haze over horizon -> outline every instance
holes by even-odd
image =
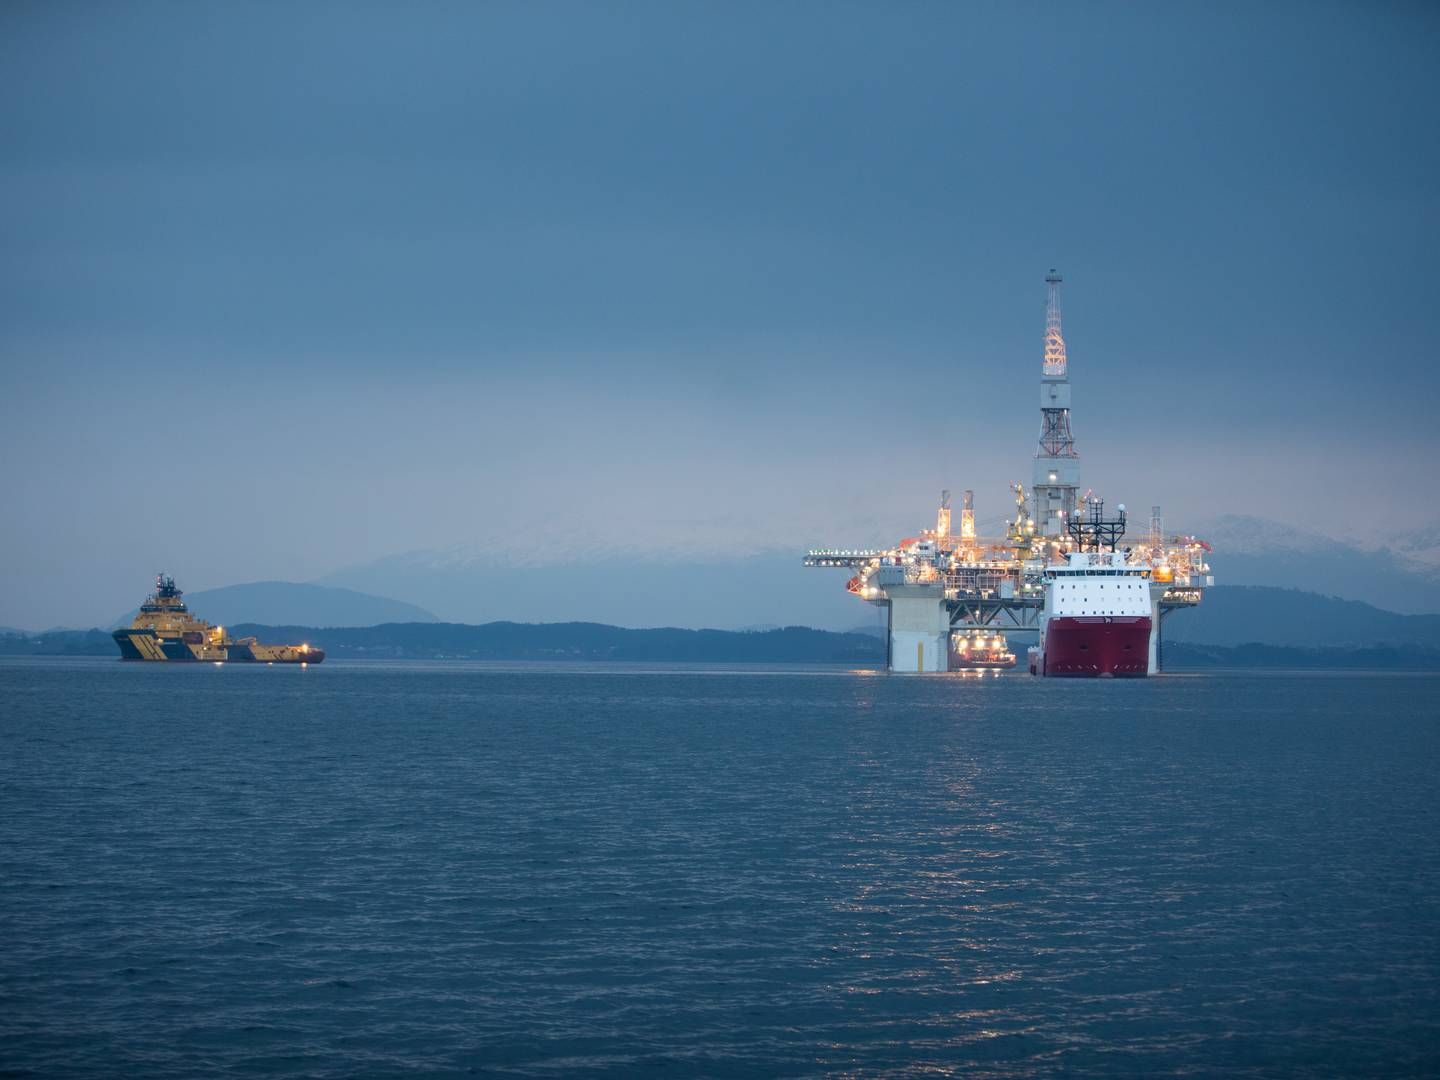
[[[133,606],[156,568],[174,571],[189,591],[254,580],[316,580],[389,555],[458,547],[506,561],[571,564],[619,554],[675,562],[895,539],[929,523],[939,490],[974,488],[981,520],[1001,519],[1035,449],[1045,270],[1060,268],[1084,484],[1133,509],[1160,503],[1175,525],[1246,513],[1328,535],[1369,539],[1440,526],[1422,476],[1437,453],[1430,260],[1440,235],[1434,78],[1440,19],[1434,7],[1301,4],[1205,11],[1100,4],[967,6],[431,5],[419,13],[384,5],[20,5],[0,10],[0,446],[6,526],[0,533],[0,626],[90,625]]]

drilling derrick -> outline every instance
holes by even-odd
[[[976,535],[973,502],[973,490],[965,490],[963,496],[960,530],[960,539],[965,546],[974,548],[976,540]]]
[[[1061,327],[1059,288],[1062,276],[1053,269],[1047,276],[1047,301],[1041,395],[1042,427],[1034,465],[1032,490],[1036,531],[1042,536],[1054,538],[1067,536],[1067,522],[1074,516],[1079,482],[1079,463],[1070,428],[1070,386],[1068,378],[1066,349]]]
[[[943,490],[941,498],[941,502],[937,514],[937,523],[935,533],[937,540],[944,541],[950,537],[951,531],[951,523],[950,490]]]

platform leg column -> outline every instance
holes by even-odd
[[[1148,641],[1147,674],[1157,674],[1161,669],[1162,656],[1161,649],[1161,619],[1160,594],[1152,585],[1151,590],[1151,627]]]
[[[890,613],[888,639],[889,669],[893,672],[918,673],[948,671],[949,615],[944,602],[943,589],[937,586],[915,585],[888,588]]]
[[[886,623],[886,671],[894,671],[894,639],[893,635],[894,625],[894,606],[887,601],[885,605],[887,618]]]

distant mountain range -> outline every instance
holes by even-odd
[[[1369,604],[1285,588],[1224,585],[1207,590],[1202,603],[1194,609],[1178,611],[1167,617],[1164,627],[1166,641],[1182,641],[1220,646],[1237,646],[1252,642],[1298,647],[1365,647],[1381,644],[1416,644],[1440,648],[1440,615],[1407,615],[1381,610]]]
[[[96,629],[86,630],[60,630],[40,632],[12,632],[0,629],[0,656],[96,656],[119,657],[118,649],[109,632]]]
[[[522,624],[501,622],[475,626],[459,624],[387,625],[355,629],[249,626],[235,627],[237,634],[254,635],[264,641],[307,641],[339,659],[421,659],[637,661],[697,663],[826,663],[865,667],[884,667],[885,640],[865,632],[839,633],[796,627],[746,632],[665,628],[636,630],[591,623]],[[1175,641],[1165,647],[1167,670],[1215,667],[1266,667],[1413,669],[1440,669],[1440,644],[1419,642],[1368,643],[1352,647],[1193,644]]]
[[[349,629],[321,629],[293,626],[238,625],[232,629],[238,635],[255,635],[262,641],[306,641],[339,658],[430,658],[508,660],[664,661],[671,662],[884,664],[884,643],[868,635],[837,633],[796,626],[753,632],[667,628],[633,629],[590,623],[529,624],[497,622],[480,625],[450,624],[401,624]]]
[[[1394,536],[1393,544],[1367,547],[1257,517],[1230,515],[1217,518],[1195,530],[1216,548],[1211,559],[1218,584],[1260,586],[1302,590],[1366,603],[1383,610],[1409,614],[1440,614],[1440,561],[1435,530],[1418,530]]]
[[[217,625],[229,626],[245,622],[354,627],[403,622],[438,622],[437,616],[417,605],[340,587],[312,584],[268,581],[234,585],[184,594],[186,603],[196,616]],[[136,612],[132,611],[113,622],[112,627],[130,624]]]
[[[315,583],[258,582],[190,593],[186,596],[197,616],[231,628],[241,623],[352,628],[398,623],[528,624],[532,620],[628,627],[701,626],[762,630],[799,624],[872,636],[880,634],[881,614],[844,591],[845,571],[804,569],[797,550],[685,562],[680,555],[610,554],[587,560],[547,563],[543,547],[508,559],[487,549],[462,547],[398,555],[339,571]],[[1212,560],[1218,583],[1197,610],[1175,614],[1166,624],[1166,640],[1231,648],[1252,642],[1291,647],[1362,647],[1379,642],[1440,646],[1440,533],[1431,529],[1395,536],[1393,546],[1369,548],[1258,518],[1228,515],[1195,530],[1215,544]]]
[[[845,571],[802,568],[802,550],[778,550],[729,558],[678,553],[579,553],[538,548],[509,552],[497,547],[464,546],[396,555],[336,571],[319,582],[382,596],[402,596],[452,622],[578,620],[638,627],[661,625],[735,627],[799,624],[842,630],[867,622],[874,610],[844,591]],[[1218,584],[1301,590],[1365,603],[1382,610],[1410,614],[1440,613],[1440,530],[1422,530],[1393,537],[1393,546],[1364,546],[1260,518],[1228,514],[1194,530],[1215,545],[1212,561]]]
[[[864,621],[873,610],[844,591],[845,573],[803,568],[800,551],[774,552],[725,560],[675,561],[668,557],[616,556],[549,564],[535,563],[533,555],[511,560],[502,555],[468,558],[454,551],[402,554],[329,574],[320,582],[380,595],[402,596],[449,621],[472,623],[496,621],[581,621],[633,627],[675,626],[740,628],[761,625],[805,625],[840,630]]]
[[[1433,571],[1440,572],[1440,521],[1428,526],[1398,532],[1389,537],[1390,545],[1400,557],[1414,564],[1429,568]]]
[[[835,664],[872,669],[884,665],[884,642],[868,634],[845,634],[794,627],[759,632],[665,629],[634,630],[586,623],[550,624],[493,623],[479,626],[411,623],[359,628],[322,628],[241,624],[233,628],[237,633],[275,642],[304,640],[325,650],[331,659],[414,659],[627,662]],[[1236,648],[1173,642],[1164,650],[1167,671],[1221,667],[1416,670],[1440,670],[1440,649],[1420,645],[1326,648],[1247,645]],[[28,636],[0,635],[0,656],[95,656],[118,658],[108,633],[92,630]]]

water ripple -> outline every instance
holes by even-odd
[[[25,661],[0,664],[0,1073],[188,1077],[222,1071],[284,1076],[863,1075],[1433,1075],[1440,1071],[1439,679],[1226,674],[1125,684],[881,678],[840,674],[547,669],[473,665],[335,664],[305,671]]]

